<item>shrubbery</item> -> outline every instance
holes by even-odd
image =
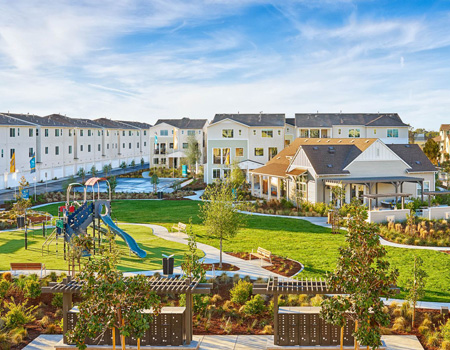
[[[252,298],[246,302],[245,303],[243,307],[243,313],[247,315],[258,315],[266,311],[266,307],[263,299],[261,295],[257,294],[257,295],[252,296]]]
[[[237,304],[241,305],[247,302],[252,294],[252,283],[243,280],[239,280],[230,291],[231,301]]]

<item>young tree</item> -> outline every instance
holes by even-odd
[[[32,204],[30,198],[26,199],[25,200],[23,191],[30,186],[28,182],[24,176],[22,176],[19,182],[18,191],[16,195],[15,194],[16,203],[14,203],[13,207],[14,211],[16,211],[18,215],[22,215],[25,213],[26,209],[30,208]]]
[[[327,321],[341,324],[344,315],[353,318],[358,326],[355,330],[355,340],[373,349],[377,349],[381,344],[380,327],[389,325],[389,315],[383,312],[384,304],[380,297],[389,297],[393,295],[392,287],[396,282],[399,271],[390,269],[390,265],[386,258],[386,250],[380,243],[376,225],[365,221],[367,214],[363,206],[354,205],[351,211],[351,216],[348,222],[348,232],[346,236],[346,246],[339,249],[340,255],[335,271],[328,278],[328,285],[331,290],[339,290],[346,295],[324,300],[321,316]]]
[[[84,168],[80,168],[77,173],[77,177],[78,176],[82,178],[82,182],[84,183],[86,175]]]
[[[141,167],[143,167],[145,163],[145,162],[143,158],[141,158],[140,163]]]
[[[130,166],[134,168],[136,165],[135,160],[133,159],[130,164]]]
[[[92,166],[90,171],[91,175],[95,177],[97,174],[97,170],[95,165]]]
[[[432,139],[431,138],[426,141],[426,142],[423,149],[424,152],[433,164],[437,165],[441,152],[440,154],[439,144]]]
[[[120,164],[120,168],[123,170],[125,170],[127,166],[126,162],[124,161]]]
[[[197,247],[196,236],[193,230],[192,225],[192,221],[190,218],[186,232],[188,236],[188,251],[184,255],[183,261],[181,265],[182,269],[186,275],[188,277],[204,279],[205,271],[202,265],[200,257],[198,253]]]
[[[105,164],[103,167],[103,173],[106,178],[108,175],[109,169],[109,165]]]
[[[200,207],[200,218],[202,219],[207,231],[208,235],[219,238],[220,242],[220,268],[222,268],[222,255],[223,239],[234,237],[242,226],[244,225],[244,221],[243,215],[239,213],[240,205],[233,203],[234,196],[230,182],[228,180],[206,188],[204,195],[208,200],[203,203]],[[236,202],[239,203],[239,198]]]
[[[245,176],[242,170],[238,165],[238,162],[234,159],[231,165],[231,181],[232,185],[235,189],[239,189],[240,188],[245,184],[246,180]]]
[[[117,179],[116,176],[112,176],[108,179],[110,186],[112,194],[113,196],[116,192],[117,183]]]
[[[106,255],[96,259],[92,259],[85,267],[77,279],[82,285],[80,296],[82,300],[79,304],[79,311],[78,320],[73,330],[68,335],[69,341],[74,342],[79,349],[86,349],[85,338],[89,337],[99,340],[107,330],[112,329],[114,335],[117,328],[120,332],[122,349],[125,349],[125,337],[132,334],[140,340],[150,325],[152,314],[143,314],[141,310],[153,308],[158,314],[160,306],[160,301],[156,294],[151,291],[148,277],[139,274],[128,277],[124,277],[123,273],[117,269],[115,255]]]
[[[192,167],[196,166],[196,165],[200,160],[201,155],[201,151],[197,140],[195,136],[196,135],[189,135],[188,138],[188,146],[185,152],[187,164],[192,171]]]
[[[407,300],[411,303],[413,307],[412,322],[412,328],[414,328],[415,320],[415,314],[417,302],[425,295],[425,289],[427,274],[423,268],[423,261],[420,257],[414,256],[414,263],[411,272],[411,277],[407,281],[406,287],[408,291]]]
[[[151,176],[150,181],[150,182],[154,187],[154,193],[158,192],[157,191],[157,186],[159,183],[160,182],[159,179],[158,175],[155,173]]]

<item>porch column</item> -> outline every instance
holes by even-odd
[[[252,174],[250,174],[251,190],[251,195],[254,196],[254,175]]]
[[[421,200],[423,203],[424,199],[424,193],[423,195],[424,189],[424,181],[422,181],[424,180],[420,181],[421,189]]]
[[[271,176],[268,176],[268,187],[267,185],[268,193],[268,201],[272,200],[271,199]]]
[[[277,200],[280,200],[281,196],[281,183],[280,178],[277,178]]]
[[[376,193],[374,194],[378,194],[378,181],[375,185],[375,187]],[[378,207],[378,196],[376,199],[376,207]]]
[[[263,179],[262,175],[259,175],[259,180],[260,194],[260,198],[263,198]]]

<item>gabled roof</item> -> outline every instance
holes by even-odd
[[[419,145],[415,144],[389,144],[387,146],[409,165],[411,169],[408,170],[408,172],[421,172],[436,171],[436,168],[431,162],[420,147]]]
[[[13,118],[5,114],[0,114],[0,125],[20,126],[35,126],[34,124],[21,120],[22,119]]]
[[[127,125],[118,121],[113,120],[106,118],[99,118],[92,121],[102,127],[106,128],[115,129],[135,129],[136,127],[129,125]]]
[[[219,122],[223,120],[228,119],[235,121],[248,126],[263,127],[267,126],[268,127],[283,127],[285,124],[285,114],[216,114],[211,124],[211,125]]]
[[[177,119],[158,119],[156,123],[155,122],[155,126],[159,124],[165,123],[177,128],[182,129],[203,129],[203,128],[208,121],[207,119],[192,119],[184,117],[185,118]]]
[[[152,126],[151,125],[146,123],[133,121],[123,121],[121,120],[118,122],[128,125],[141,129],[148,129]]]
[[[45,117],[41,117],[36,115],[26,114],[4,113],[3,114],[5,115],[18,120],[37,126],[61,127],[67,126],[65,124],[58,121],[51,120]]]
[[[403,122],[397,113],[390,113],[386,114],[372,113],[325,113],[307,114],[299,113],[295,115],[296,127],[325,127],[329,128],[333,126],[344,125],[359,125],[376,127],[379,126],[404,127],[409,126]]]
[[[440,131],[443,131],[450,130],[450,124],[441,124],[440,129]]]
[[[45,118],[56,123],[58,123],[63,126],[71,127],[86,128],[100,128],[100,126],[96,124],[91,120],[88,119],[72,118],[59,114],[53,114],[45,117],[43,118]]]
[[[295,126],[295,118],[285,118],[285,123],[291,125],[291,126]]]

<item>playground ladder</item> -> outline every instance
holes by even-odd
[[[49,253],[49,247],[52,242],[56,239],[57,239],[57,228],[55,228],[42,245],[41,252],[42,250],[42,255],[44,255],[44,250],[46,244],[47,246],[47,253]]]

